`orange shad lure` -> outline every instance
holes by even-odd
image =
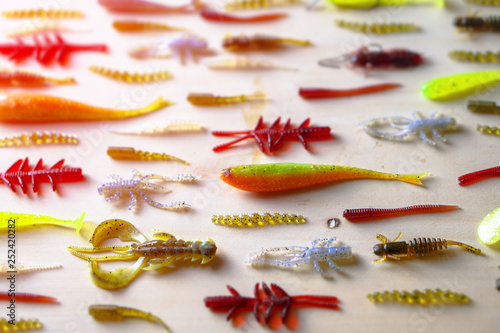
[[[322,184],[339,181],[362,179],[397,180],[417,185],[423,185],[420,179],[429,173],[399,174],[383,173],[360,168],[329,165],[306,164],[290,163],[272,163],[270,164],[264,164],[244,165],[228,168],[223,170],[221,176],[222,180],[228,184],[239,189],[252,192],[269,192],[291,190]]]
[[[110,120],[122,119],[139,116],[155,111],[169,105],[173,104],[172,102],[165,100],[161,97],[144,107],[136,109],[124,110],[118,110],[99,107],[86,104],[58,97],[33,93],[12,93],[0,95],[0,122],[13,123],[46,122],[71,121],[87,121]]]

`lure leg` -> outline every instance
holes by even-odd
[[[161,268],[166,266],[172,263],[175,259],[173,256],[172,258],[164,259],[153,259],[149,260],[148,265],[142,268],[144,270],[153,270]]]
[[[427,136],[425,131],[420,131],[419,135],[422,141],[430,145],[434,146],[436,143],[429,138]]]
[[[124,180],[118,175],[116,174],[112,174],[107,177],[109,178],[116,181],[120,181]],[[135,169],[134,171],[136,171]]]
[[[319,262],[316,259],[313,263],[314,269],[320,274],[324,277],[328,277],[326,273],[320,266]]]
[[[137,198],[134,192],[131,190],[130,192],[129,190],[129,195],[131,198],[131,203],[128,208],[129,210],[133,210],[132,209],[137,203]]]
[[[135,191],[145,200],[145,202],[152,206],[163,209],[170,210],[175,210],[182,209],[190,207],[190,206],[184,203],[179,203],[173,202],[169,204],[163,204],[155,201],[149,198],[145,193],[140,190]]]
[[[119,191],[117,192],[112,196],[105,198],[106,201],[110,202],[118,200],[120,196],[121,192]]]
[[[161,193],[167,193],[171,192],[171,190],[165,187],[155,184],[141,181],[141,188],[144,189],[150,190]]]
[[[443,137],[441,132],[437,129],[433,129],[432,132],[434,137],[441,141],[441,142],[445,142],[447,141],[446,138]]]
[[[97,262],[93,261],[89,261],[90,271],[90,275],[92,280],[98,287],[106,289],[115,289],[124,287],[134,280],[137,276],[141,272],[143,267],[148,263],[145,257],[141,257],[133,266],[126,268],[119,268],[114,271],[108,271],[99,269]]]

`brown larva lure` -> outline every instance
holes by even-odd
[[[474,52],[466,51],[456,50],[452,51],[448,54],[450,58],[457,61],[468,62],[491,63],[496,63],[500,62],[500,52],[494,52],[490,51],[484,52]]]
[[[94,66],[90,66],[89,70],[93,73],[102,75],[114,80],[122,82],[131,83],[149,83],[163,81],[171,79],[172,77],[171,73],[167,71],[159,71],[151,73],[130,73],[126,71],[123,72],[102,67]]]
[[[415,32],[420,30],[415,24],[409,23],[381,23],[383,24],[376,23],[370,24],[357,22],[353,22],[342,20],[335,20],[335,24],[340,27],[355,31],[364,33],[381,34],[389,34],[398,33]]]
[[[34,9],[29,10],[20,10],[6,11],[2,12],[2,17],[10,19],[25,19],[29,18],[52,19],[70,19],[83,18],[84,16],[82,12],[75,10],[54,10]]]
[[[493,135],[500,136],[500,128],[495,126],[482,125],[478,124],[477,127],[477,131],[478,131],[484,134],[488,134]]]
[[[58,144],[78,144],[79,142],[75,135],[70,135],[62,133],[42,132],[34,132],[32,133],[24,133],[15,135],[10,137],[0,138],[0,147],[15,147],[35,145]]]
[[[229,227],[246,228],[263,227],[269,225],[298,224],[306,223],[306,219],[302,215],[274,213],[274,214],[267,213],[263,214],[255,213],[251,215],[215,215],[212,217],[212,221],[214,224],[227,226]]]
[[[401,303],[414,304],[424,306],[431,304],[467,304],[470,302],[468,297],[464,294],[449,291],[449,290],[444,291],[440,289],[432,290],[430,289],[426,289],[422,291],[416,290],[411,293],[407,291],[399,291],[395,290],[391,292],[390,291],[376,292],[367,295],[367,298],[371,301],[375,303],[396,302]]]

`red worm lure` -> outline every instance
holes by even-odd
[[[0,181],[6,184],[11,188],[13,192],[16,192],[15,185],[20,185],[23,192],[25,195],[27,192],[27,184],[33,184],[33,193],[37,193],[39,189],[39,183],[51,183],[53,191],[56,191],[56,185],[60,183],[82,181],[83,179],[81,168],[73,168],[63,167],[64,159],[58,161],[55,165],[48,169],[43,169],[43,161],[40,159],[33,170],[29,171],[29,159],[25,158],[24,160],[20,159],[16,162],[5,172],[0,174]]]
[[[236,16],[208,9],[203,9],[200,13],[203,18],[209,21],[224,23],[255,23],[273,21],[281,19],[286,17],[289,15],[286,13],[280,13],[262,14],[250,16]]]
[[[366,86],[358,88],[340,90],[336,89],[312,88],[299,88],[299,94],[302,98],[307,99],[315,99],[332,98],[347,97],[368,94],[375,93],[383,91],[390,90],[401,87],[401,84],[393,83],[389,83],[385,84],[381,84]]]
[[[329,140],[333,138],[330,132],[330,127],[309,127],[310,119],[306,119],[298,128],[291,128],[291,121],[289,118],[284,126],[280,125],[281,118],[279,117],[270,127],[266,127],[263,121],[263,117],[260,117],[256,126],[253,130],[245,131],[215,131],[211,133],[215,136],[232,136],[243,135],[242,137],[227,143],[214,147],[212,151],[220,152],[230,148],[234,144],[253,137],[262,152],[272,153],[280,149],[286,141],[297,141],[301,142],[305,149],[308,150],[308,142],[313,141],[318,141]],[[264,142],[267,141],[267,149]]]
[[[107,46],[104,44],[93,44],[85,45],[69,44],[65,42],[59,34],[55,34],[55,41],[46,36],[43,37],[43,42],[40,41],[39,37],[35,35],[33,38],[35,44],[31,45],[25,44],[21,39],[17,38],[15,43],[0,44],[0,53],[8,57],[12,61],[19,63],[29,57],[35,57],[37,61],[43,65],[50,65],[55,60],[61,64],[65,64],[67,61],[70,54],[75,52],[88,51],[107,52]]]
[[[43,303],[58,303],[57,299],[53,297],[35,294],[30,293],[14,292],[16,293],[10,292],[0,292],[0,300],[3,301],[9,301],[13,299],[17,302]]]
[[[419,214],[439,213],[455,211],[459,209],[459,207],[454,205],[415,205],[406,207],[387,209],[371,208],[349,209],[344,210],[343,217],[352,222],[366,222],[375,220],[393,218],[403,216]]]
[[[217,312],[228,312],[227,321],[231,320],[241,313],[253,311],[256,319],[260,324],[265,326],[269,325],[269,321],[273,314],[281,309],[281,318],[284,323],[288,318],[292,307],[301,306],[314,307],[335,310],[339,310],[337,297],[331,296],[304,295],[290,296],[280,287],[272,282],[270,286],[263,282],[261,290],[258,282],[254,289],[254,297],[245,297],[240,295],[235,289],[228,285],[227,287],[232,296],[209,296],[204,299],[205,306]]]
[[[459,185],[463,186],[467,186],[472,184],[483,180],[488,178],[499,177],[500,177],[500,166],[490,168],[482,170],[481,170],[466,174],[463,175],[458,178],[459,184]]]

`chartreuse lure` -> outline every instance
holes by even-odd
[[[479,93],[496,85],[500,84],[500,70],[495,70],[491,71],[472,72],[441,77],[428,81],[421,86],[421,90],[424,96],[431,100],[440,101],[449,101],[469,96],[470,95]]]
[[[379,172],[359,168],[330,165],[304,164],[290,163],[273,163],[271,164],[264,164],[244,165],[232,167],[223,170],[221,176],[222,180],[228,184],[242,190],[254,192],[267,192],[291,190],[302,188],[315,185],[339,181],[362,179],[397,180],[417,185],[423,185],[420,179],[429,173],[401,174],[395,174]]]
[[[440,6],[444,6],[444,0],[327,0],[336,6],[341,8],[354,9],[368,9],[376,7],[397,6],[413,5],[430,4],[434,3]],[[309,9],[313,7],[319,0],[314,0],[306,7]]]
[[[17,213],[5,212],[0,212],[0,233],[6,233],[14,228],[16,231],[20,231],[28,229],[33,226],[42,225],[55,225],[63,227],[75,229],[78,234],[82,227],[84,221],[85,213],[84,213],[78,218],[74,220],[62,219],[55,218],[50,216],[30,214]]]
[[[500,208],[497,209],[488,214],[481,222],[478,228],[478,236],[480,240],[484,243],[488,245],[492,245],[500,241]]]

